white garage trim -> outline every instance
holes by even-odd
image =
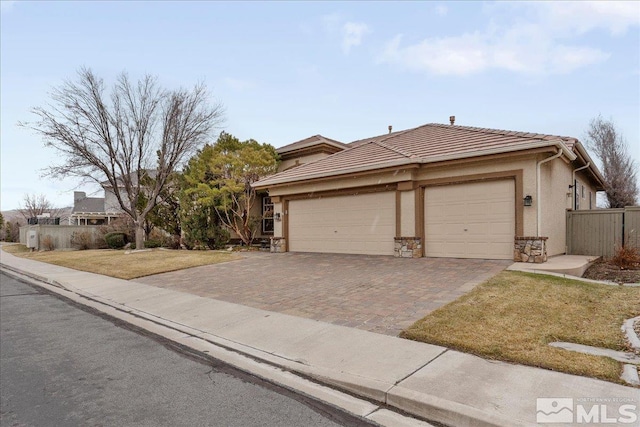
[[[288,249],[293,252],[309,252],[384,255],[393,255],[396,226],[396,193],[392,191],[364,194],[290,200],[288,204]]]
[[[514,239],[516,232],[516,184],[513,178],[489,181],[464,183],[430,187],[425,188],[424,199],[424,218],[425,256],[432,257],[480,258],[491,259],[512,259]]]

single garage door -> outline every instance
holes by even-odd
[[[351,254],[394,255],[395,217],[395,192],[381,192],[368,194],[298,200],[291,200],[288,207],[289,235],[289,251],[296,252],[345,253]]]
[[[488,259],[511,259],[513,255],[513,248],[515,232],[515,185],[513,180],[497,180],[499,181],[479,182],[425,188],[425,255],[431,257],[481,258]]]

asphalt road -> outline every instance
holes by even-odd
[[[0,273],[0,426],[243,426],[364,426],[369,424],[336,409],[269,384],[220,362],[178,352],[165,343],[96,313],[89,312],[48,293]]]

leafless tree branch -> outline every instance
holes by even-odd
[[[61,162],[48,167],[46,175],[53,177],[77,177],[111,187],[122,209],[136,223],[136,244],[139,249],[144,247],[144,224],[146,216],[154,207],[170,175],[190,156],[213,137],[213,133],[222,124],[224,111],[220,104],[211,104],[205,85],[200,82],[191,89],[166,90],[160,87],[155,77],[147,75],[134,84],[125,73],[120,74],[110,91],[110,96],[106,96],[104,81],[87,68],[80,68],[77,81],[67,81],[51,92],[51,103],[43,107],[36,107],[32,111],[39,119],[33,123],[19,123],[24,127],[31,129],[42,136],[45,146],[55,149]],[[140,199],[148,201],[141,206]]]
[[[601,164],[605,187],[605,191],[609,208],[619,208],[636,204],[638,195],[638,166],[629,154],[626,141],[618,131],[613,121],[604,119],[599,116],[591,121],[587,133],[587,146],[595,155]]]

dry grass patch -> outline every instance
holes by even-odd
[[[2,248],[5,252],[13,254],[19,256],[19,254],[24,253],[29,253],[30,249],[26,247],[27,246],[21,244],[15,243],[2,242]]]
[[[157,249],[126,254],[124,250],[96,250],[74,251],[31,252],[22,245],[3,245],[3,250],[17,256],[80,270],[128,280],[140,277],[188,268],[234,260],[239,258],[236,254],[214,251],[193,251]]]
[[[626,343],[620,328],[624,320],[640,314],[640,287],[621,287],[586,283],[556,277],[504,271],[463,297],[433,312],[401,333],[401,337],[443,346],[474,354],[486,358],[519,363],[579,375],[593,377],[624,384],[619,378],[622,370],[621,364],[608,358],[581,354],[547,346],[552,341],[563,341],[618,350],[626,350]]]

